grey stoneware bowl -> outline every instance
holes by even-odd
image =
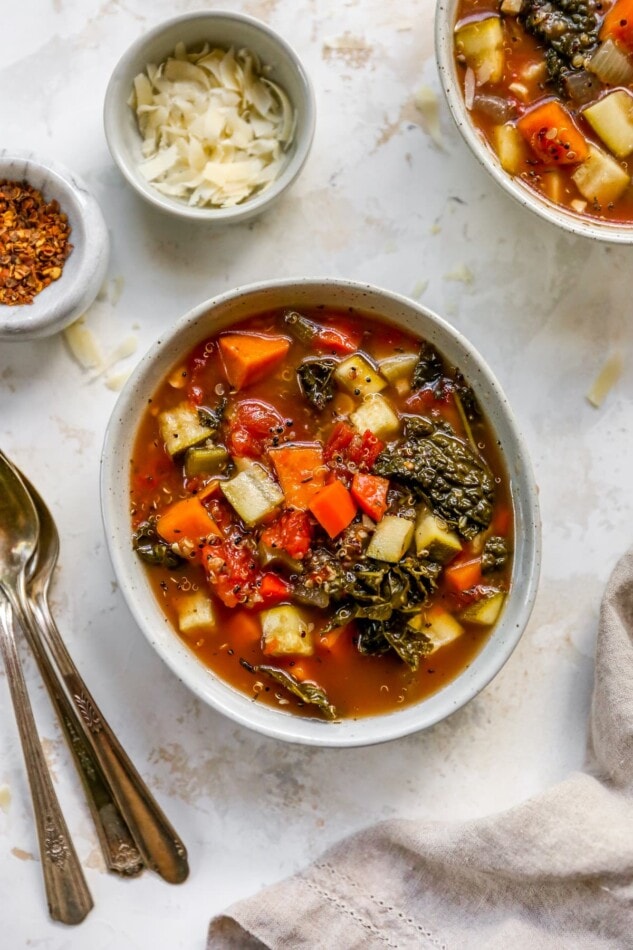
[[[577,235],[610,243],[633,244],[633,226],[587,218],[557,205],[530,189],[503,169],[495,153],[476,129],[465,106],[454,56],[454,32],[459,0],[438,0],[435,16],[435,52],[442,87],[453,119],[464,140],[476,158],[497,183],[503,189],[520,204],[551,224]]]
[[[212,225],[222,225],[244,222],[268,209],[294,181],[303,167],[310,151],[315,129],[315,101],[311,83],[296,53],[284,39],[262,22],[249,16],[229,12],[202,11],[174,18],[159,25],[136,40],[116,65],[107,88],[104,106],[104,124],[106,137],[112,157],[128,182],[140,196],[155,207],[184,219]],[[139,170],[142,142],[134,114],[128,103],[135,76],[144,71],[148,63],[160,63],[173,53],[177,42],[183,42],[188,49],[202,46],[205,41],[212,47],[241,49],[246,48],[258,55],[263,65],[269,68],[268,76],[285,90],[295,111],[296,125],[293,141],[285,155],[285,165],[276,180],[265,189],[235,206],[227,208],[191,207],[184,200],[164,195],[147,182]]]
[[[31,304],[11,306],[0,304],[0,339],[18,341],[49,336],[60,331],[80,316],[95,299],[104,281],[109,257],[109,241],[107,228],[98,204],[85,182],[75,173],[60,163],[40,157],[31,152],[0,149],[0,179],[26,181],[41,192],[46,200],[57,199],[63,212],[67,214],[71,227],[70,242],[74,248],[64,264],[61,276],[37,295]]]
[[[421,305],[387,290],[342,280],[309,278],[260,283],[240,288],[198,305],[164,333],[144,356],[119,397],[107,429],[101,463],[101,497],[104,526],[115,574],[131,613],[144,635],[175,674],[204,701],[237,722],[267,735],[292,742],[331,747],[361,746],[386,741],[432,726],[467,703],[498,673],[516,646],[531,614],[540,567],[540,525],[537,495],[532,468],[516,421],[496,379],[472,345],[445,321]],[[500,618],[487,642],[465,671],[429,698],[391,713],[333,723],[298,716],[257,703],[216,676],[198,660],[169,625],[153,593],[143,564],[132,549],[129,504],[130,461],[141,416],[158,384],[189,351],[208,336],[260,311],[322,305],[341,311],[349,307],[383,319],[430,341],[461,371],[472,386],[500,444],[511,487],[514,510],[515,549],[510,591]]]

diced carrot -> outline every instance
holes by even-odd
[[[225,623],[227,639],[231,647],[235,649],[247,649],[260,642],[262,634],[261,624],[257,615],[243,609],[232,609]]]
[[[599,36],[601,40],[611,38],[623,44],[629,50],[633,50],[633,0],[617,0],[607,13],[603,21]]]
[[[173,503],[159,518],[157,525],[157,531],[162,538],[170,543],[188,539],[195,542],[210,535],[220,536],[220,532],[211,516],[197,495]]]
[[[275,468],[281,488],[284,493],[286,506],[303,510],[308,509],[311,499],[324,487],[327,470],[324,464],[322,445],[316,444],[290,445],[270,450],[269,454]]]
[[[273,572],[268,572],[263,575],[259,589],[262,599],[264,607],[269,607],[280,603],[288,599],[291,592],[291,586],[284,580]]]
[[[339,627],[319,636],[317,642],[317,646],[321,649],[334,656],[338,657],[347,650],[356,650],[352,638],[353,623]]]
[[[356,473],[353,478],[351,488],[351,495],[362,511],[375,521],[380,521],[388,507],[387,496],[390,484],[388,479],[370,474]]]
[[[355,516],[357,509],[350,493],[342,482],[337,479],[320,490],[313,498],[310,504],[310,510],[330,537],[334,538],[344,530],[351,522]]]
[[[444,569],[444,573],[446,584],[453,590],[458,593],[475,586],[481,581],[481,558],[465,561],[458,558]]]
[[[589,154],[587,142],[574,124],[571,114],[556,100],[547,100],[526,113],[517,121],[517,128],[540,159],[547,164],[570,165],[584,161]]]
[[[286,356],[291,343],[287,338],[246,333],[225,334],[219,338],[219,348],[227,378],[231,385],[239,390],[263,378]]]
[[[507,507],[503,506],[498,508],[495,512],[491,524],[491,530],[493,534],[503,536],[507,535],[510,526],[511,516],[511,510]]]
[[[218,479],[214,479],[197,492],[196,497],[201,500],[207,499],[215,496],[219,496],[220,492],[220,482]]]

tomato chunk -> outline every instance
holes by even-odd
[[[369,471],[384,448],[384,443],[368,430],[362,434],[356,431],[351,425],[342,421],[335,425],[324,448],[324,460],[340,475],[349,474],[350,463],[356,470]]]
[[[380,521],[388,507],[387,500],[387,495],[389,488],[389,480],[383,477],[360,473],[356,473],[352,481],[351,490],[352,496],[363,512],[375,521]]]
[[[259,589],[264,607],[268,607],[273,606],[288,600],[292,590],[291,585],[282,578],[271,571],[263,575]]]
[[[309,518],[305,512],[300,510],[293,510],[282,513],[280,517],[262,531],[261,540],[265,545],[274,548],[284,549],[292,558],[303,559],[310,549],[312,540],[312,525]]]
[[[201,552],[201,561],[213,591],[220,600],[228,607],[234,607],[240,604],[249,608],[261,602],[258,585],[261,575],[253,552],[243,538],[236,536],[204,546]]]
[[[230,423],[227,441],[227,447],[230,454],[236,457],[260,458],[266,449],[270,445],[284,433],[284,420],[280,414],[273,406],[260,400],[251,399],[241,401],[237,406],[235,413]]]

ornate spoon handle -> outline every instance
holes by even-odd
[[[13,596],[6,590],[7,600],[0,598],[0,645],[4,660],[32,796],[46,893],[51,917],[67,924],[79,924],[93,907],[93,902],[54,790],[40,744],[18,654],[13,626]]]
[[[22,609],[19,618],[37,662],[39,670],[65,735],[84,789],[100,842],[106,865],[110,871],[127,876],[135,876],[144,869],[141,856],[119,810],[92,750],[84,721],[79,719],[65,692],[41,639],[36,616],[28,602],[21,604]]]
[[[48,607],[46,599],[38,594],[35,600],[35,612],[49,649],[77,712],[84,723],[95,755],[122,815],[141,855],[143,862],[170,883],[181,883],[187,878],[189,871],[185,847],[112,731],[82,679],[67,650]]]

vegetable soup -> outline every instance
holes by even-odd
[[[138,430],[131,467],[132,540],[169,622],[192,651],[219,677],[256,700],[292,712],[331,720],[386,713],[429,696],[463,671],[486,640],[503,608],[510,581],[513,516],[507,479],[497,443],[466,380],[430,344],[363,313],[311,310],[260,313],[202,341],[158,385]]]
[[[455,53],[465,104],[475,125],[494,152],[504,170],[553,203],[581,216],[633,224],[633,161],[633,0],[524,0],[460,0],[455,31]]]

